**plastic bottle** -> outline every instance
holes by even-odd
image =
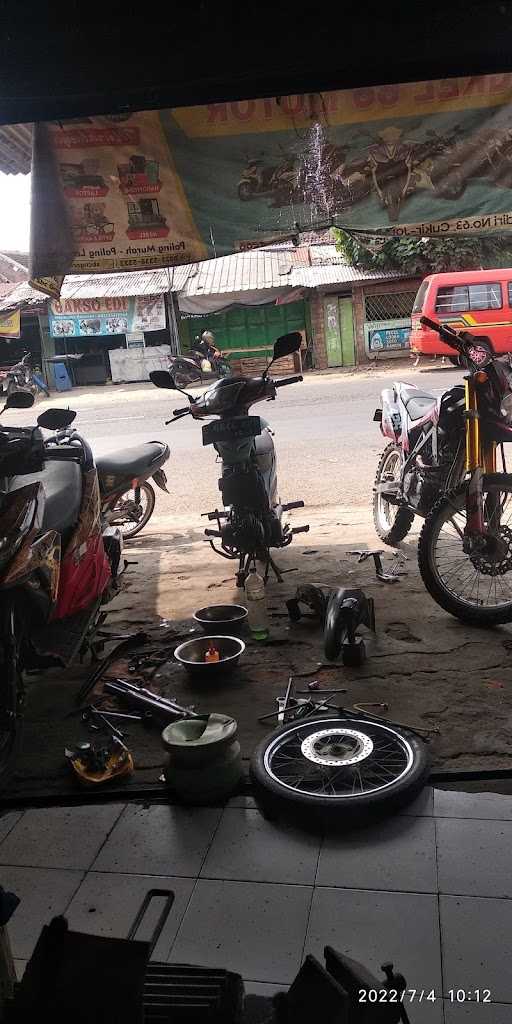
[[[220,660],[220,653],[213,643],[213,640],[211,640],[207,651],[205,655],[205,663],[218,663]]]
[[[263,640],[268,638],[268,617],[265,584],[263,579],[253,566],[250,571],[245,583],[245,591],[247,603],[248,615],[248,622],[253,638],[259,640]]]

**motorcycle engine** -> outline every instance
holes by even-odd
[[[243,514],[233,514],[229,521],[222,528],[221,532],[223,545],[239,552],[252,553],[261,550],[265,545],[265,533],[264,526],[260,518],[253,513],[247,512]]]

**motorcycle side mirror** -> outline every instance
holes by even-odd
[[[7,409],[23,409],[32,407],[34,403],[34,397],[32,393],[24,390],[18,390],[11,393],[7,398],[2,410],[3,411]]]
[[[180,390],[177,386],[173,376],[169,371],[161,370],[157,370],[155,371],[151,371],[149,375],[151,382],[158,388],[174,390]]]
[[[273,349],[273,357],[266,370],[263,376],[266,377],[270,369],[274,362],[283,357],[299,350],[302,343],[302,335],[298,332],[291,332],[282,336],[275,341]]]
[[[186,390],[178,386],[174,377],[169,371],[152,371],[149,375],[151,381],[156,387],[166,389],[175,390],[185,395],[190,403],[193,404],[196,400]]]
[[[60,430],[65,429],[70,426],[75,419],[77,415],[75,411],[69,409],[53,408],[45,411],[38,417],[37,422],[40,427],[51,430]]]

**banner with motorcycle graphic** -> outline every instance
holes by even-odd
[[[67,338],[116,335],[134,332],[147,332],[165,329],[165,308],[163,295],[130,297],[118,296],[92,299],[68,298],[50,302],[49,308],[49,324],[51,336],[57,338]]]
[[[332,224],[373,234],[421,236],[507,230],[512,224],[512,74],[493,75],[213,104],[38,125],[35,130],[33,172],[32,279],[70,273],[128,270],[184,264],[253,247],[306,230]]]
[[[18,339],[20,336],[20,308],[8,312],[0,314],[0,338],[9,338]]]

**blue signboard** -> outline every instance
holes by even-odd
[[[369,331],[368,340],[368,345],[370,352],[376,353],[384,350],[388,351],[408,349],[411,330],[410,326],[407,327],[385,328],[374,329]]]

